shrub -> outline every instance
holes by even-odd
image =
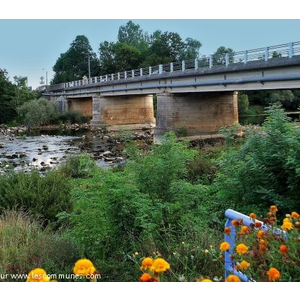
[[[9,210],[5,210],[0,217],[0,273],[7,276],[1,276],[1,281],[26,281],[23,275],[27,275],[31,269],[43,266],[51,274],[67,274],[71,272],[73,263],[79,255],[78,249],[67,239],[63,235],[55,234],[48,230],[43,230],[39,221],[33,219],[33,217],[23,211]]]
[[[250,132],[244,144],[237,150],[232,148],[220,161],[220,171],[218,172],[216,181],[220,201],[224,202],[237,210],[243,206],[243,211],[248,204],[249,213],[255,205],[256,210],[263,209],[274,203],[282,210],[286,210],[291,211],[300,209],[299,195],[300,191],[300,174],[299,170],[300,162],[300,129],[285,116],[283,109],[272,107],[267,110],[269,115],[266,121],[260,130],[254,130]]]
[[[0,210],[16,208],[21,208],[29,212],[33,215],[42,218],[45,224],[45,225],[56,221],[58,213],[64,211],[70,211],[72,207],[70,192],[70,186],[68,180],[55,170],[50,172],[43,177],[40,175],[38,171],[33,171],[29,174],[22,172],[9,174],[9,175],[0,177]]]
[[[59,169],[60,173],[67,177],[76,178],[85,178],[91,176],[91,174],[95,168],[96,164],[94,160],[92,160],[88,154],[81,154],[79,155],[69,156],[66,161],[66,162],[61,165]]]
[[[56,105],[52,102],[45,99],[41,99],[39,100],[33,100],[25,103],[20,107],[18,111],[20,116],[23,121],[27,126],[36,127],[40,126],[41,125],[45,125],[56,121],[57,117]]]
[[[59,118],[62,122],[66,123],[75,124],[75,123],[80,124],[88,122],[88,121],[90,118],[83,115],[84,114],[80,111],[70,110],[66,112],[60,115],[59,114]]]

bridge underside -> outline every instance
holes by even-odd
[[[224,92],[222,93],[200,93],[178,94],[158,94],[157,99],[157,122],[155,130],[155,139],[159,140],[164,133],[171,130],[186,136],[203,136],[216,134],[224,126],[232,126],[238,123],[238,119],[237,92]]]
[[[117,130],[122,129],[126,130],[148,128],[152,128],[155,126],[155,122],[153,104],[153,95],[133,95],[129,96],[106,97],[104,96],[93,97],[93,117],[91,124],[95,126],[105,126],[109,130]]]

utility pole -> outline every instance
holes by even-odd
[[[88,77],[90,80],[91,76],[90,63],[90,55],[88,55]]]

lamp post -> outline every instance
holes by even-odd
[[[43,69],[46,73],[46,88],[48,85],[48,73],[43,67],[42,71]]]

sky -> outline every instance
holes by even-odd
[[[191,14],[191,18],[187,17],[180,6],[174,14],[161,13],[160,5],[155,7],[148,16],[143,14],[121,13],[111,13],[112,9],[95,15],[91,9],[92,5],[90,1],[89,12],[85,14],[84,7],[84,1],[79,2],[82,7],[78,7],[75,2],[70,6],[64,6],[70,13],[65,13],[62,18],[60,12],[57,17],[51,10],[45,16],[40,9],[38,14],[32,14],[32,10],[25,7],[26,14],[14,11],[14,4],[0,11],[0,69],[6,69],[11,80],[16,76],[28,76],[28,85],[34,88],[39,87],[41,75],[48,78],[49,83],[54,74],[52,69],[60,54],[66,52],[77,35],[85,35],[89,40],[94,52],[98,53],[99,44],[104,41],[116,41],[119,27],[126,24],[130,20],[140,25],[142,29],[150,34],[156,30],[178,32],[184,41],[188,36],[199,41],[203,44],[199,52],[203,55],[213,54],[219,46],[231,47],[234,51],[238,51],[286,43],[300,40],[299,32],[300,19],[251,18],[240,19],[230,18],[232,14],[224,12],[230,19],[203,18],[203,14],[209,16],[209,10],[205,6],[198,18]],[[59,5],[58,1],[52,0],[52,6]],[[72,5],[78,9],[73,12]],[[212,0],[210,9],[214,8]],[[30,1],[36,4],[34,0],[29,0],[28,5]],[[127,3],[138,2],[131,0]],[[211,16],[218,16],[217,12]],[[160,17],[167,16],[166,20]],[[193,11],[190,6],[188,11]]]

